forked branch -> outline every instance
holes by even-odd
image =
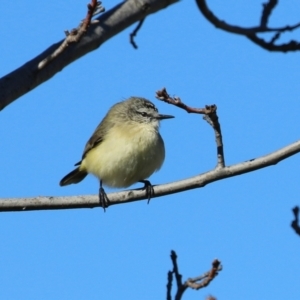
[[[175,105],[175,106],[185,110],[189,113],[202,114],[204,115],[203,119],[209,123],[213,129],[215,134],[215,138],[217,146],[217,164],[216,168],[224,168],[225,166],[224,150],[222,138],[221,127],[218,119],[217,110],[217,106],[213,104],[214,105],[206,105],[205,108],[193,108],[183,103],[179,97],[170,97],[167,92],[166,87],[156,92],[156,98],[165,102],[169,104]]]
[[[163,100],[171,103],[190,112],[202,114],[208,117],[209,123],[214,129],[217,142],[218,163],[216,168],[196,176],[183,180],[165,184],[153,186],[153,194],[151,199],[197,188],[201,188],[213,182],[254,171],[277,164],[277,163],[300,152],[300,140],[267,155],[244,161],[234,165],[229,166],[225,166],[224,162],[222,138],[220,126],[216,112],[216,105],[208,106],[202,109],[196,108],[192,108],[183,103],[179,98],[171,98],[167,93],[165,89],[156,93]],[[14,198],[0,199],[0,211],[18,211],[41,210],[60,209],[87,208],[100,207],[98,194],[96,195],[88,195],[64,197],[50,197]],[[141,200],[148,199],[147,189],[137,189],[135,190],[127,190],[120,192],[107,194],[110,205],[122,204]]]
[[[182,284],[182,276],[179,272],[177,261],[177,256],[176,252],[172,250],[171,253],[171,259],[173,266],[173,270],[168,272],[167,295],[167,300],[171,300],[172,299],[171,295],[171,291],[172,287],[173,277],[175,278],[177,287],[177,291],[174,300],[180,300],[187,289],[190,288],[198,290],[205,287],[209,285],[214,278],[218,275],[218,272],[222,270],[222,266],[220,261],[216,259],[212,262],[212,268],[207,272],[201,275],[194,278],[189,278]]]
[[[209,8],[206,0],[196,0],[199,9],[203,16],[212,24],[216,27],[225,31],[236,34],[242,35],[246,37],[254,43],[267,50],[272,51],[288,52],[289,51],[300,51],[300,42],[292,40],[288,43],[276,44],[278,41],[282,33],[293,31],[300,27],[300,22],[293,25],[289,25],[278,27],[268,27],[268,23],[272,13],[279,1],[277,0],[270,0],[262,5],[263,7],[259,26],[247,27],[243,27],[235,25],[230,24],[218,18]],[[269,41],[257,36],[263,33],[274,33],[274,34],[270,41]]]

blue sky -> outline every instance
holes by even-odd
[[[161,133],[165,141],[167,156],[162,169],[150,177],[152,184],[161,184],[190,177],[210,170],[216,166],[216,149],[212,130],[199,115],[192,115],[155,99],[155,91],[164,87],[191,106],[202,107],[206,104],[217,104],[223,135],[226,164],[230,165],[267,154],[299,139],[299,53],[269,53],[259,48],[243,37],[232,35],[216,29],[201,16],[193,1],[183,1],[147,18],[136,39],[139,49],[135,51],[127,41],[133,26],[107,42],[100,48],[70,65],[50,80],[19,99],[2,111],[0,121],[1,133],[1,197],[61,196],[66,195],[97,194],[98,181],[90,176],[79,184],[61,188],[58,183],[80,158],[86,141],[112,104],[131,96],[141,96],[153,101],[162,113],[175,115],[175,119],[162,122]],[[298,299],[299,269],[299,239],[290,228],[292,206],[299,204],[299,173],[300,156],[296,155],[274,166],[241,176],[220,181],[199,189],[155,199],[148,205],[143,201],[110,207],[105,214],[101,209],[88,209],[10,213],[0,213],[1,252],[0,259],[0,299],[165,299],[167,273],[172,267],[169,257],[171,249],[177,251],[180,270],[184,279],[201,274],[210,268],[211,261],[216,258],[222,261],[224,269],[208,288],[198,291],[188,290],[183,299],[203,299],[211,293],[219,299]],[[74,28],[85,15],[86,1],[43,2],[42,9],[38,1],[17,1],[0,3],[2,18],[0,66],[2,76],[17,68],[63,37],[63,30]],[[261,1],[249,1],[243,3],[211,1],[211,8],[222,18],[240,25],[256,25],[260,17]],[[285,4],[282,0],[270,24],[276,26],[291,24],[298,21],[296,0]],[[109,10],[119,1],[107,1],[102,4]],[[299,32],[292,37],[299,40]]]

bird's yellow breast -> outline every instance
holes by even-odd
[[[85,170],[89,173],[93,174],[102,180],[103,184],[113,187],[127,187],[140,180],[148,178],[151,174],[159,169],[163,163],[165,155],[164,143],[158,131],[149,124],[131,124],[126,126],[122,124],[113,126],[106,135],[101,143],[87,153],[81,164],[80,169]]]

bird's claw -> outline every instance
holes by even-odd
[[[151,199],[154,195],[154,190],[152,184],[151,185],[150,181],[146,180],[140,180],[141,183],[144,183],[144,188],[142,188],[146,190],[146,195],[148,199],[147,205],[148,204],[149,204]]]
[[[102,186],[100,186],[99,191],[99,203],[100,205],[104,210],[105,213],[106,209],[109,205],[109,200],[106,193],[105,192],[105,191]]]

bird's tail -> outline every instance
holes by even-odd
[[[87,172],[79,169],[79,167],[72,171],[64,177],[61,180],[59,184],[61,185],[59,186],[66,186],[66,185],[79,183],[81,181],[87,176]]]

